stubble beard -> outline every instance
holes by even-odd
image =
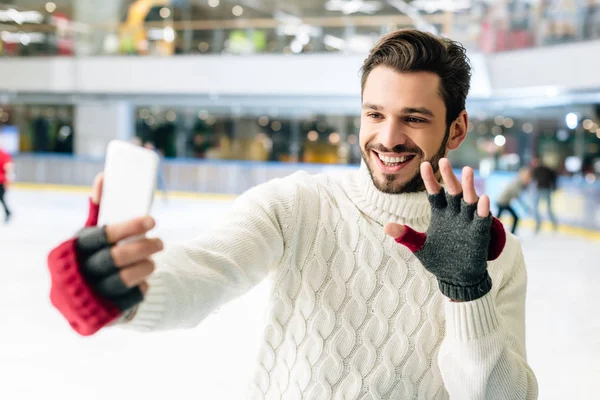
[[[393,174],[383,174],[383,180],[378,180],[374,175],[371,167],[367,160],[365,152],[362,148],[361,150],[362,158],[368,170],[374,185],[378,190],[384,193],[389,194],[417,193],[425,190],[425,186],[419,168],[412,178],[404,182],[396,182],[397,175]],[[429,161],[432,166],[435,175],[437,176],[439,169],[439,160],[445,156],[447,148],[447,144],[449,137],[449,129],[447,129],[445,133],[444,138],[437,152],[428,160],[421,160],[421,164],[424,161]]]

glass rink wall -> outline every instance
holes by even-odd
[[[343,174],[359,166],[329,164],[210,160],[175,159],[162,161],[161,170],[167,191],[205,194],[238,195],[254,186],[274,178],[287,176],[301,169],[311,173]],[[15,157],[15,165],[20,182],[37,182],[33,185],[57,184],[89,186],[95,175],[103,169],[103,159],[79,156],[22,154]],[[600,231],[600,182],[579,174],[571,176],[560,176],[557,189],[553,196],[553,209],[562,224]],[[494,207],[494,200],[500,193],[504,186],[516,177],[516,172],[497,171],[489,173],[478,170],[475,177],[478,194],[489,194]],[[524,202],[531,204],[534,195],[530,190],[523,197]],[[523,209],[517,203],[521,215],[527,215],[529,210]],[[25,188],[33,184],[21,184]],[[455,173],[460,176],[460,168]]]

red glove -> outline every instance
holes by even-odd
[[[50,298],[53,305],[67,320],[73,329],[80,334],[85,336],[93,334],[116,319],[121,315],[121,310],[112,302],[98,295],[82,274],[82,269],[80,265],[81,256],[78,251],[78,236],[66,241],[52,250],[48,257],[48,264],[51,280]],[[84,227],[92,227],[97,225],[99,206],[89,199],[89,214]]]

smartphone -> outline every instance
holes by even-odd
[[[98,219],[98,225],[112,224],[126,221],[138,217],[145,216],[150,214],[155,194],[157,174],[159,166],[159,157],[154,151],[120,140],[113,140],[108,144],[105,161],[104,172],[104,179]]]

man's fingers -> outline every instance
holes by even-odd
[[[148,259],[136,264],[136,265],[121,270],[119,274],[122,282],[124,283],[126,287],[131,288],[139,285],[145,282],[150,275],[154,270],[155,267],[154,262]]]
[[[150,239],[142,239],[132,242],[112,247],[110,251],[115,266],[120,267],[124,267],[135,263],[147,258],[163,249],[163,244],[161,240],[157,238]]]
[[[447,193],[453,196],[459,195],[462,191],[462,187],[460,182],[454,173],[450,161],[446,158],[442,158],[439,162],[440,171],[445,184]]]
[[[148,216],[143,217],[139,217],[125,222],[108,225],[106,227],[106,232],[108,243],[115,244],[125,239],[135,236],[143,235],[153,228],[155,224],[154,219]]]
[[[429,194],[436,194],[440,192],[441,186],[435,177],[431,164],[428,162],[423,162],[420,166],[421,175],[426,189]]]
[[[464,167],[462,171],[462,179],[463,197],[465,201],[469,204],[473,204],[477,203],[478,197],[475,189],[474,182],[474,173],[471,167]]]
[[[484,218],[488,217],[488,216],[490,212],[490,200],[488,196],[487,195],[483,195],[479,200],[477,208],[477,212],[479,217]]]
[[[146,294],[149,288],[149,286],[147,282],[145,281],[139,285],[140,290],[144,296]]]
[[[404,235],[406,229],[404,225],[396,224],[398,223],[387,223],[384,227],[384,229],[385,233],[395,239]]]
[[[92,202],[97,206],[100,202],[102,193],[103,183],[103,174],[102,172],[98,174],[97,174],[94,180],[92,188],[91,197]]]

